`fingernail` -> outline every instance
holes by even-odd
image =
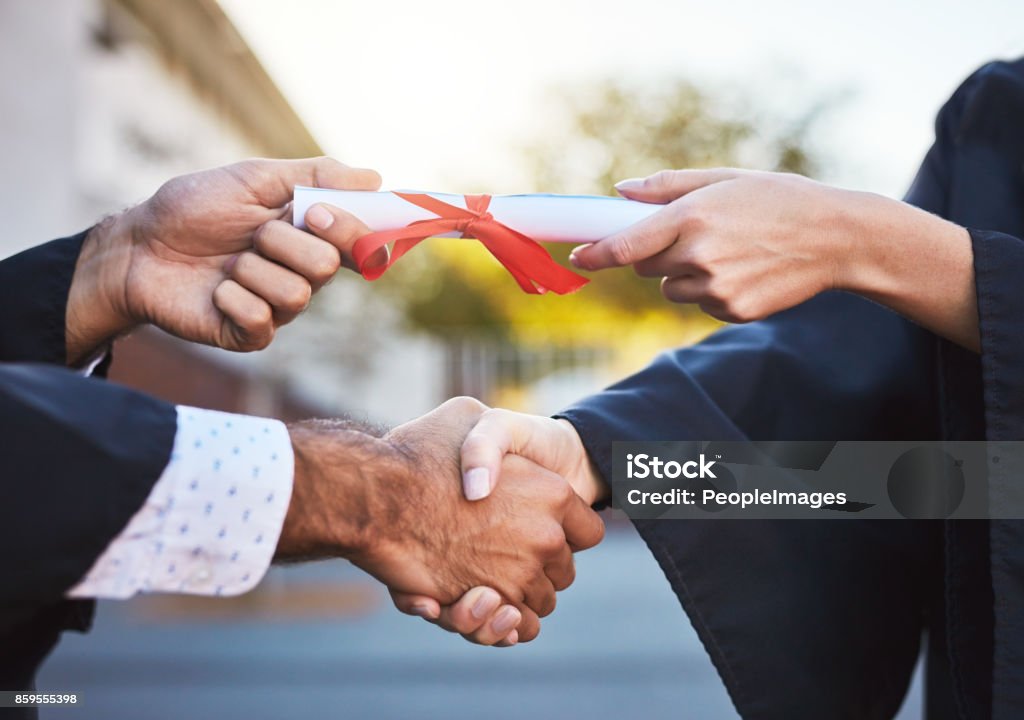
[[[579,255],[582,251],[591,246],[591,243],[575,247],[570,254],[569,259],[570,263],[575,267],[582,268]]]
[[[224,272],[229,275],[232,271],[238,260],[239,256],[240,255],[236,254],[230,256],[225,262],[223,268]]]
[[[620,192],[625,191],[636,191],[642,189],[645,183],[644,178],[630,178],[620,181],[614,185],[615,189]]]
[[[485,498],[490,493],[489,472],[487,468],[480,467],[471,469],[466,472],[463,479],[465,497],[469,500],[477,500]]]
[[[428,619],[435,619],[435,613],[432,607],[422,603],[416,603],[411,608],[411,613],[417,616]]]
[[[492,623],[492,630],[499,636],[509,633],[519,622],[521,618],[519,611],[515,607],[507,606],[500,611]]]
[[[471,609],[472,614],[477,620],[482,620],[488,617],[498,606],[500,599],[494,591],[484,590],[474,603]]]
[[[334,216],[325,208],[321,205],[314,205],[306,212],[306,220],[307,224],[315,228],[322,230],[329,228],[334,221]]]
[[[518,642],[518,631],[514,629],[505,637],[505,642],[507,642],[509,646],[515,646]]]

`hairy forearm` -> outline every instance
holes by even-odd
[[[295,472],[291,499],[274,559],[282,562],[329,557],[348,557],[372,544],[373,521],[382,515],[380,483],[393,480],[402,473],[401,456],[387,442],[379,438],[380,430],[344,420],[312,420],[289,425],[295,457]]]
[[[844,217],[839,221],[849,229],[844,275],[838,285],[887,306],[938,335],[977,352],[980,347],[979,327],[971,239],[966,229],[905,203],[867,193],[849,193],[849,202],[844,205]]]

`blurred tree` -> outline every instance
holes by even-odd
[[[813,175],[818,166],[806,146],[806,136],[821,107],[794,118],[762,118],[725,112],[705,93],[686,80],[676,80],[648,90],[611,81],[552,93],[549,105],[551,118],[564,117],[560,127],[548,127],[546,136],[524,150],[523,156],[535,180],[534,191],[608,194],[617,180],[670,168],[750,165]],[[644,332],[667,346],[707,332],[716,324],[694,308],[670,305],[661,297],[658,282],[637,278],[629,268],[603,272],[573,297],[525,296],[483,248],[467,246],[464,241],[433,240],[394,268],[387,287],[403,296],[412,325],[449,339],[471,335],[512,340],[524,344],[607,344],[613,339]],[[548,246],[558,261],[565,263],[570,247]]]

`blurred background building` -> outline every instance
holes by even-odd
[[[1,0],[0,10],[0,256],[75,231],[146,197],[171,176],[252,156],[296,157],[327,153],[384,171],[387,186],[465,192],[609,192],[613,181],[666,167],[732,165],[793,170],[841,183],[898,195],[930,140],[931,116],[964,75],[986,59],[1019,51],[1024,7],[1013,0],[816,3],[811,0],[617,3],[610,0],[523,0],[514,6],[454,0],[432,3],[293,0]],[[579,582],[565,594],[537,643],[505,652],[476,648],[391,611],[384,591],[343,562],[274,570],[256,592],[234,600],[154,597],[101,605],[94,633],[66,638],[40,678],[41,690],[81,692],[83,704],[46,714],[71,718],[280,717],[437,718],[480,714],[491,718],[734,717],[726,693],[653,560],[627,526],[618,526],[601,548],[579,557]],[[641,366],[658,350],[694,341],[717,327],[699,312],[664,304],[656,286],[625,271],[608,272],[574,297],[526,298],[476,244],[454,240],[425,243],[375,285],[343,272],[265,352],[244,356],[184,345],[157,332],[141,331],[117,344],[113,378],[177,402],[285,418],[341,412],[392,424],[416,416],[456,393],[531,412],[550,412]],[[914,690],[900,717],[919,716],[919,692]],[[483,27],[489,31],[486,47],[471,40]]]
[[[215,0],[48,0],[44,2],[13,2],[0,4],[0,24],[2,28],[0,92],[3,114],[0,152],[4,158],[0,212],[10,220],[0,243],[0,252],[8,254],[47,239],[84,229],[100,218],[144,199],[169,177],[250,157],[309,157],[324,153]],[[355,343],[346,331],[332,332],[330,319],[314,318],[309,325],[329,325],[323,333],[311,327],[299,338],[285,338],[275,352],[243,356],[187,345],[155,331],[143,330],[118,344],[112,378],[176,402],[287,419],[358,411],[377,397],[399,417],[410,417],[438,403],[445,389],[439,349],[399,334],[394,313],[383,313],[373,321],[375,337],[388,345],[373,358],[374,343]],[[413,370],[399,371],[392,359],[395,346]],[[361,305],[360,288],[350,283],[346,303]],[[317,354],[300,351],[312,337],[319,337]]]

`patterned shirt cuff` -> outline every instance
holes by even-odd
[[[271,563],[290,500],[293,479],[294,459],[288,430],[280,421],[179,406],[177,410],[177,432],[171,459],[146,502],[78,585],[68,592],[68,597],[127,598],[139,592],[170,592],[207,595],[236,595],[250,590],[260,581]]]

